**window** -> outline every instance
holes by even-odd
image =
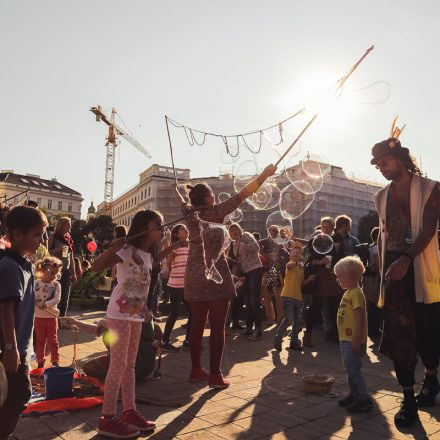
[[[30,183],[27,179],[23,178],[20,178],[20,180],[24,183],[29,184]]]
[[[43,182],[41,182],[41,185],[45,187],[48,187],[49,185],[47,183]]]
[[[58,210],[61,211],[62,211],[62,201],[58,201]]]
[[[18,197],[14,197],[14,204],[17,204],[18,202]]]
[[[68,212],[72,212],[72,204],[70,201],[68,204]]]
[[[152,195],[151,194],[151,187],[148,187],[148,196]]]
[[[37,201],[38,205],[41,205],[41,198],[37,198]]]
[[[51,211],[52,207],[52,201],[53,200],[49,199],[47,205],[47,209],[50,209]]]
[[[63,189],[62,188],[59,184],[55,184],[54,186],[59,189]]]
[[[36,181],[37,180],[32,180],[32,183],[38,186],[40,185],[40,182]]]

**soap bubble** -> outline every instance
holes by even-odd
[[[243,213],[241,209],[239,208],[237,208],[237,209],[230,214],[229,213],[228,220],[229,220],[234,223],[239,223],[243,218]]]
[[[293,234],[293,229],[290,220],[281,215],[281,211],[277,211],[272,213],[267,217],[266,224],[266,228],[272,238],[276,243],[283,244],[287,243],[291,238]]]
[[[273,209],[279,205],[281,191],[275,183],[269,183],[272,189],[272,194],[271,199],[269,203],[265,208],[267,210]]]
[[[378,105],[382,104],[388,100],[391,95],[391,84],[384,80],[380,80],[368,85],[360,88],[352,89],[354,88],[343,91],[347,94],[347,98],[357,103],[362,104]]]
[[[217,197],[219,202],[220,203],[221,203],[227,200],[231,197],[229,193],[224,192],[220,192]]]
[[[288,179],[297,189],[305,194],[314,194],[321,190],[324,182],[324,178],[322,175],[317,177],[311,176],[306,174],[303,170],[301,166],[297,165],[296,166],[290,167],[286,169],[286,176]]]
[[[225,147],[220,150],[220,158],[221,162],[227,165],[231,165],[234,164],[240,160],[240,155],[239,151],[235,148],[230,148],[228,153]]]
[[[254,208],[258,210],[262,210],[267,209],[267,207],[270,203],[272,199],[272,186],[268,183],[264,183],[257,191],[247,198],[247,203],[254,207]]]
[[[314,194],[307,194],[298,190],[293,184],[289,185],[281,191],[280,200],[280,211],[283,217],[290,219],[294,219],[298,218],[309,208],[312,203],[314,199]]]
[[[214,281],[217,284],[222,284],[223,282],[223,278],[219,272],[218,271],[213,260],[212,260],[210,265],[205,270],[205,275],[206,279]]]
[[[319,254],[325,254],[329,253],[332,249],[334,244],[332,239],[331,236],[324,233],[319,233],[313,238],[312,242],[312,246],[315,251]]]
[[[331,170],[331,166],[329,160],[325,156],[312,153],[308,152],[304,157],[301,162],[302,168],[305,174],[310,177],[315,178],[322,178],[329,174]]]
[[[236,192],[240,192],[246,185],[252,181],[262,172],[263,168],[256,160],[246,160],[241,162],[234,171],[234,188]]]

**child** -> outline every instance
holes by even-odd
[[[45,215],[40,211],[31,207],[23,206],[17,206],[8,212],[5,221],[8,237],[11,243],[11,248],[6,250],[0,261],[0,337],[1,359],[7,374],[8,387],[9,391],[3,405],[0,409],[0,439],[7,438],[13,434],[21,415],[31,395],[28,359],[32,349],[31,343],[33,328],[35,304],[33,266],[25,255],[34,254],[42,243],[46,227],[48,223]]]
[[[110,248],[96,259],[91,269],[98,272],[117,265],[117,284],[112,293],[107,310],[107,320],[109,331],[115,335],[115,340],[110,349],[110,364],[105,383],[103,414],[99,422],[99,434],[109,437],[120,438],[128,438],[139,435],[140,431],[151,431],[155,429],[155,423],[145,419],[141,413],[136,410],[135,401],[135,373],[134,369],[142,327],[142,323],[148,311],[146,306],[151,279],[153,264],[157,265],[163,256],[157,254],[157,247],[164,235],[162,223],[162,215],[149,209],[136,212],[126,239],[122,238],[114,241]],[[116,416],[116,407],[120,388],[122,395],[122,416]]]
[[[189,338],[191,327],[191,312],[188,304],[184,299],[184,282],[188,256],[188,231],[185,225],[181,224],[176,224],[171,231],[171,244],[181,241],[181,246],[168,255],[167,261],[167,265],[170,269],[170,275],[168,281],[171,305],[171,312],[168,317],[164,331],[163,339],[161,343],[161,348],[166,351],[178,351],[179,349],[171,344],[170,337],[172,331],[179,314],[179,306],[183,301],[188,310],[189,314],[186,330],[186,336],[182,346],[186,347],[190,347]]]
[[[366,302],[365,297],[359,285],[359,283],[365,270],[363,263],[358,257],[345,257],[338,262],[334,267],[334,271],[338,281],[342,288],[346,290],[343,296],[338,310],[337,321],[338,331],[344,366],[347,374],[350,393],[347,397],[338,401],[339,405],[346,408],[349,412],[364,412],[372,409],[372,401],[368,394],[365,382],[361,372],[361,364],[362,356],[366,353],[367,331],[367,321]]]
[[[286,268],[283,287],[281,294],[282,306],[283,304],[284,317],[277,329],[274,341],[274,348],[280,352],[282,348],[282,339],[287,328],[293,324],[291,335],[290,344],[290,350],[302,351],[302,347],[300,342],[298,336],[302,329],[302,287],[312,281],[317,276],[311,275],[304,280],[304,267],[302,261],[302,245],[298,242],[293,242],[289,259]]]
[[[57,328],[57,319],[54,315],[60,315],[57,306],[61,298],[61,284],[57,281],[61,274],[61,270],[63,266],[61,261],[55,257],[47,257],[37,262],[35,275],[36,279],[34,287],[36,303],[34,324],[36,341],[36,351],[38,368],[43,368],[45,363],[45,357],[46,339],[50,347],[51,361],[52,366],[59,367],[59,362]]]

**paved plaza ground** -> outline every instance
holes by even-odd
[[[272,344],[275,328],[271,327],[265,330],[263,340],[255,342],[248,341],[245,337],[232,333],[228,336],[223,362],[223,371],[232,384],[228,389],[220,391],[209,390],[206,384],[193,384],[188,382],[190,359],[189,351],[183,349],[178,353],[166,354],[162,361],[162,379],[137,383],[137,394],[165,403],[178,404],[178,407],[138,405],[139,410],[147,417],[157,422],[157,428],[154,434],[143,436],[152,439],[208,440],[229,439],[296,439],[357,439],[362,440],[391,439],[440,439],[440,402],[436,407],[420,412],[421,424],[412,430],[399,431],[394,427],[393,418],[401,399],[390,361],[379,355],[377,343],[369,340],[368,355],[364,363],[364,372],[367,384],[375,401],[374,411],[360,415],[349,415],[345,410],[338,407],[335,396],[317,396],[303,393],[302,376],[309,373],[324,373],[333,375],[336,379],[334,390],[337,395],[343,395],[347,390],[346,381],[337,344],[324,341],[322,330],[318,328],[314,337],[314,347],[301,353],[287,351],[288,341],[285,337],[283,352],[273,351]],[[71,412],[67,414],[24,418],[20,422],[16,433],[19,440],[36,439],[40,440],[59,439],[67,440],[101,438],[96,431],[101,408]],[[93,339],[88,335],[81,334],[78,355],[82,359],[101,353],[104,349],[101,339]],[[72,331],[60,330],[61,365],[69,365],[72,358]],[[184,329],[180,327],[184,320],[179,320],[173,333],[180,347],[184,336]],[[209,367],[208,328],[205,333],[203,358],[205,367]],[[104,317],[104,312],[90,312],[83,314],[82,319],[90,321]],[[418,378],[422,379],[423,371],[418,369]],[[164,318],[159,320],[162,329],[164,325]]]

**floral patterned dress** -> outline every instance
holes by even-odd
[[[224,202],[210,206],[205,206],[193,207],[185,203],[181,205],[183,215],[187,216],[186,221],[189,233],[189,250],[185,276],[184,299],[191,302],[230,299],[235,296],[235,290],[231,274],[223,252],[214,265],[224,280],[220,285],[212,280],[207,279],[205,273],[205,258],[207,263],[216,256],[219,250],[223,245],[222,240],[223,231],[216,233],[213,226],[212,236],[208,239],[204,233],[205,241],[202,237],[202,229],[201,220],[220,224],[224,222],[225,217],[238,208],[241,203],[239,194],[236,194]]]

